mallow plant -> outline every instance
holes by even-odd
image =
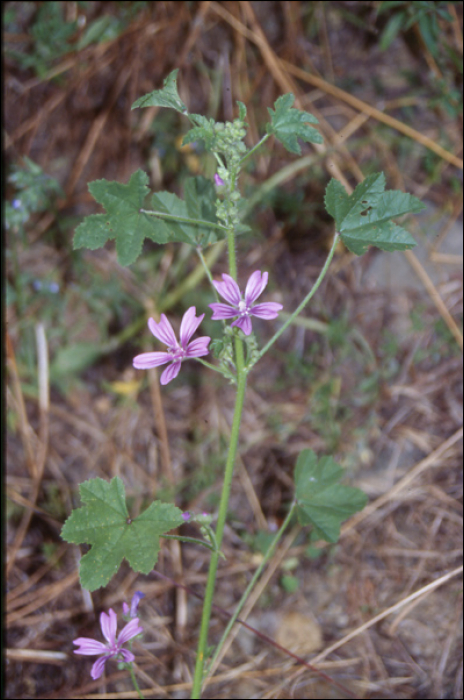
[[[265,142],[274,137],[292,154],[301,155],[300,142],[322,143],[315,116],[295,108],[292,93],[277,98],[260,141],[251,147],[246,144],[247,125],[245,104],[237,102],[238,118],[224,123],[190,112],[178,94],[176,69],[164,80],[164,87],[138,99],[131,108],[158,107],[173,109],[191,123],[182,143],[200,143],[215,159],[215,174],[212,181],[200,176],[188,178],[184,184],[184,199],[165,191],[150,192],[148,174],[138,169],[126,184],[102,179],[89,183],[90,192],[106,211],[86,217],[75,231],[74,247],[96,249],[114,238],[120,265],[132,265],[142,253],[145,237],[158,244],[181,242],[191,245],[212,287],[209,308],[190,307],[184,314],[178,330],[163,312],[159,319],[148,318],[148,328],[153,337],[153,350],[135,356],[132,365],[140,371],[163,366],[160,383],[182,382],[182,364],[187,361],[200,362],[235,386],[235,406],[222,478],[222,489],[217,515],[185,513],[173,504],[155,501],[136,517],[129,514],[123,481],[118,476],[108,481],[96,477],[80,484],[81,507],[74,510],[63,526],[62,537],[70,543],[91,545],[80,564],[80,584],[91,592],[107,584],[125,559],[134,571],[147,575],[156,565],[161,537],[171,537],[206,547],[211,555],[203,602],[191,698],[201,698],[202,686],[246,600],[291,520],[296,517],[302,528],[311,528],[311,538],[333,543],[339,539],[341,522],[365,506],[367,499],[362,491],[343,484],[343,470],[330,455],[318,455],[306,448],[297,457],[294,470],[294,495],[286,516],[229,621],[220,640],[212,645],[208,632],[231,486],[240,436],[240,425],[248,381],[253,381],[252,369],[309,303],[326,274],[340,238],[351,253],[360,256],[372,245],[388,252],[413,248],[415,240],[393,219],[423,210],[423,204],[411,194],[385,189],[384,173],[369,174],[350,195],[339,181],[332,179],[326,187],[325,207],[336,223],[331,249],[317,279],[295,310],[287,310],[285,323],[278,322],[282,304],[270,300],[266,292],[270,273],[259,265],[246,281],[236,258],[236,238],[252,234],[244,220],[247,207],[240,191],[240,175],[244,166]],[[117,636],[117,615],[112,609],[101,614],[101,629],[107,643],[85,638],[74,639],[78,654],[101,654],[91,670],[94,679],[102,675],[106,662],[114,658],[129,668],[137,691],[142,698],[133,670],[134,654],[123,646],[143,632],[138,617],[133,617]],[[225,239],[228,255],[228,272],[219,277],[210,270],[205,250]],[[274,336],[261,348],[253,330],[254,319],[273,321]],[[187,522],[198,524],[198,538],[166,534]],[[200,334],[202,321],[212,311],[211,320],[218,321],[216,338]]]

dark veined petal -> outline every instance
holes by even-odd
[[[166,385],[176,377],[177,377],[181,367],[181,362],[177,361],[169,365],[163,372],[160,378],[160,382],[162,385]]]
[[[249,309],[249,313],[254,316],[264,319],[270,320],[276,318],[278,314],[283,308],[281,304],[274,302],[266,302],[256,305]]]
[[[250,318],[247,316],[243,316],[232,322],[231,326],[236,326],[240,328],[243,332],[247,336],[251,334],[252,330],[252,324]]]
[[[212,320],[219,320],[228,318],[232,318],[238,315],[239,313],[238,309],[236,309],[226,304],[216,302],[208,305],[213,311]]]
[[[209,353],[208,347],[211,337],[204,336],[194,340],[188,345],[186,353],[186,357],[198,357],[206,355]]]
[[[153,318],[149,318],[148,323],[149,328],[152,334],[159,340],[169,347],[175,346],[178,342],[172,327],[165,314],[161,314],[159,323],[156,323]]]
[[[185,350],[191,337],[197,329],[204,317],[204,313],[197,318],[196,317],[196,308],[192,305],[185,313],[182,320],[180,328],[180,341],[182,346]]]
[[[149,352],[147,353],[143,353],[137,356],[133,360],[133,366],[138,369],[147,369],[165,364],[170,361],[174,360],[174,356],[170,353],[162,352]]]
[[[77,645],[81,648],[73,650],[75,654],[86,655],[94,655],[98,654],[107,653],[108,649],[106,645],[99,641],[90,638],[81,637],[73,640],[73,644]]]
[[[100,616],[100,623],[103,635],[110,645],[113,646],[116,640],[117,622],[117,615],[111,607],[108,614],[102,612]]]
[[[139,624],[139,620],[137,617],[130,620],[121,631],[118,637],[118,645],[121,645],[128,641],[137,635],[143,633],[143,628]]]
[[[219,282],[213,281],[213,284],[219,294],[227,301],[233,305],[237,306],[241,300],[240,290],[237,283],[229,274],[222,273],[223,282]]]
[[[109,657],[108,655],[97,660],[93,665],[91,671],[91,676],[93,680],[97,680],[102,674],[103,673],[105,664]]]
[[[261,294],[267,285],[268,281],[268,272],[261,273],[260,271],[255,271],[250,277],[247,283],[245,293],[245,301],[248,308]]]

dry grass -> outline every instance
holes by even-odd
[[[326,142],[314,150],[314,180],[301,181],[297,167],[279,187],[289,195],[303,187],[305,204],[319,202],[329,176],[338,177],[349,189],[372,167],[386,170],[389,187],[405,189],[439,207],[444,217],[435,239],[416,234],[427,255],[404,254],[409,266],[403,285],[379,285],[368,275],[379,255],[372,251],[358,261],[341,250],[308,315],[320,325],[291,328],[251,375],[241,430],[242,437],[215,603],[230,611],[260,560],[245,538],[278,523],[291,496],[293,464],[300,449],[332,450],[354,483],[371,497],[367,508],[345,524],[339,544],[311,560],[305,553],[309,543],[293,530],[270,562],[262,589],[244,615],[251,626],[294,652],[359,697],[406,698],[462,698],[462,335],[459,325],[462,303],[462,260],[441,251],[452,225],[462,215],[461,193],[452,189],[462,170],[462,125],[439,106],[429,108],[429,71],[441,71],[425,46],[397,39],[393,52],[383,53],[339,13],[362,3],[152,3],[137,13],[117,38],[65,55],[43,79],[9,59],[5,62],[6,154],[10,164],[25,154],[59,179],[65,194],[55,210],[38,216],[16,247],[19,268],[7,267],[9,281],[20,273],[55,274],[68,301],[57,324],[75,332],[73,340],[100,340],[100,330],[72,256],[72,227],[62,223],[95,211],[86,182],[103,177],[125,181],[136,168],[149,169],[154,187],[178,188],[173,169],[164,171],[153,144],[156,109],[130,112],[133,100],[156,87],[173,68],[180,68],[181,95],[192,111],[230,120],[236,99],[247,104],[252,140],[277,96],[291,90],[300,106],[317,115]],[[55,329],[44,322],[39,302],[20,313],[14,304],[8,306],[7,461],[6,662],[7,698],[136,697],[127,674],[109,665],[105,679],[90,681],[90,660],[72,655],[72,638],[99,635],[98,614],[143,590],[144,642],[135,645],[138,680],[147,698],[188,697],[195,652],[207,556],[196,548],[166,541],[156,568],[163,575],[137,576],[124,566],[107,588],[89,596],[78,584],[78,548],[61,542],[60,526],[77,502],[77,485],[88,478],[122,476],[136,513],[145,497],[173,493],[182,509],[214,511],[233,407],[233,389],[194,366],[185,371],[184,379],[161,391],[154,373],[144,389],[131,365],[135,344],[117,344],[65,391],[49,384],[49,358],[58,350]],[[258,210],[254,222],[262,233],[253,242],[239,241],[243,280],[257,267],[272,270],[273,294],[292,310],[323,264],[331,226],[318,208],[298,223],[277,207]],[[340,698],[341,690],[261,637],[240,627],[203,696],[214,698]],[[81,256],[89,270],[107,280],[114,274],[129,297],[138,298],[140,319],[163,289],[163,304],[176,287],[169,271],[177,265],[185,277],[193,270],[176,247],[163,252],[156,275],[120,269],[112,248]],[[293,160],[277,148],[271,158],[262,154],[244,184],[251,191]],[[21,351],[28,342],[39,363],[33,382],[27,377]],[[422,96],[409,95],[401,70],[406,67],[423,83]],[[447,40],[462,54],[462,17],[456,15]],[[6,43],[30,51],[27,20]],[[280,582],[288,567],[301,584],[295,593],[286,593]],[[211,639],[219,636],[225,621],[219,612],[211,621]],[[423,170],[427,152],[437,160],[434,179]],[[197,165],[180,151],[177,164],[186,170]],[[99,16],[109,4],[95,2],[87,15]],[[183,300],[173,299],[171,313],[181,315]],[[67,12],[81,12],[76,3],[65,3]],[[166,143],[177,138],[172,121]],[[401,109],[408,105],[415,110],[410,120]],[[382,81],[382,94],[376,94],[374,78]],[[134,321],[130,307],[124,311],[126,323]],[[257,328],[263,340],[268,328]],[[31,339],[24,328],[36,329]]]

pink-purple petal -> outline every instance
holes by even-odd
[[[260,295],[263,291],[267,285],[268,281],[268,272],[261,273],[260,271],[255,271],[250,277],[247,283],[245,293],[245,301],[248,308]]]
[[[152,317],[148,321],[148,325],[150,330],[155,337],[169,347],[176,345],[177,341],[175,334],[172,327],[165,314],[161,314],[159,323],[156,323]]]
[[[242,330],[246,336],[251,335],[252,329],[252,324],[250,318],[247,316],[243,316],[232,322],[231,326],[236,326]]]
[[[196,308],[193,306],[188,309],[185,313],[182,320],[180,328],[180,339],[182,347],[185,349],[190,339],[197,329],[204,317],[204,313],[197,318],[196,317]]]
[[[279,312],[283,307],[281,304],[273,302],[266,302],[261,304],[256,305],[249,309],[249,313],[254,316],[264,319],[270,320],[276,318],[277,318]]]
[[[228,305],[221,303],[216,302],[208,305],[213,311],[212,320],[219,320],[229,318],[233,318],[239,314],[239,310]]]
[[[117,623],[117,616],[113,609],[109,608],[109,614],[102,612],[100,616],[100,623],[103,635],[110,645],[114,645],[116,639]]]
[[[122,655],[125,662],[128,663],[132,662],[135,658],[134,654],[130,651],[125,649],[121,649],[120,652]]]
[[[75,654],[86,655],[93,655],[97,654],[106,653],[108,650],[107,646],[101,642],[90,638],[81,637],[73,640],[73,644],[80,646],[80,648],[73,650]]]
[[[204,336],[194,340],[188,346],[186,353],[186,357],[199,357],[209,354],[208,345],[211,339],[212,338]]]
[[[181,367],[181,363],[180,361],[174,362],[167,367],[163,372],[160,378],[160,382],[162,385],[166,385],[176,377],[177,377]]]
[[[138,369],[148,369],[165,364],[173,359],[173,355],[171,353],[161,352],[150,352],[146,353],[143,353],[137,356],[133,360],[133,366]]]
[[[105,656],[97,660],[93,665],[91,671],[91,676],[93,680],[97,680],[102,675],[104,670],[105,664],[109,657]]]
[[[219,282],[213,281],[213,284],[220,295],[230,303],[237,306],[241,300],[240,290],[237,283],[229,274],[222,273],[223,282]]]
[[[139,618],[134,618],[127,623],[118,636],[118,645],[121,645],[128,641],[137,635],[143,633],[143,628],[139,624]]]

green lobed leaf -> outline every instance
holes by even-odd
[[[312,525],[314,532],[319,538],[332,543],[337,542],[340,535],[340,529],[341,523],[354,513],[363,509],[367,502],[367,496],[359,489],[342,485],[338,482],[343,474],[343,469],[329,456],[318,459],[314,451],[306,449],[299,454],[295,468],[295,496],[297,503],[297,515],[301,526]]]
[[[155,106],[171,108],[183,114],[187,115],[188,111],[186,106],[181,99],[178,93],[177,86],[177,75],[180,69],[175,69],[167,76],[163,83],[163,89],[155,90],[137,99],[133,104],[131,109]]]
[[[189,216],[194,219],[207,221],[217,224],[216,207],[215,208],[216,193],[214,185],[212,181],[201,176],[187,178],[184,183],[184,192],[186,205]],[[197,245],[203,247],[217,241],[219,231],[208,227],[197,226],[195,229],[195,241]]]
[[[129,183],[125,185],[115,181],[99,180],[89,183],[89,190],[96,200],[106,209],[106,213],[88,216],[76,229],[73,242],[74,249],[85,247],[95,249],[103,246],[108,239],[116,239],[116,248],[119,264],[124,265],[129,265],[135,261],[142,251],[143,242],[146,236],[156,243],[166,243],[170,238],[170,231],[164,222],[140,212],[146,197],[149,192],[148,183],[148,175],[139,169],[131,177]]]
[[[292,107],[295,99],[293,94],[289,93],[278,98],[274,105],[276,110],[268,109],[272,121],[267,126],[267,132],[274,135],[285,147],[290,152],[297,155],[301,155],[301,149],[297,139],[311,143],[322,143],[323,139],[320,133],[315,129],[307,125],[307,122],[317,124],[318,120],[311,114]]]
[[[74,510],[63,526],[61,536],[66,542],[78,544],[85,543],[92,545],[90,550],[82,557],[80,565],[80,578],[82,586],[91,591],[106,585],[118,569],[124,557],[134,571],[148,574],[156,563],[160,546],[159,539],[161,535],[179,526],[184,522],[181,510],[173,505],[155,501],[140,515],[134,519],[130,519],[126,504],[124,484],[120,478],[116,477],[109,482],[99,478],[88,480],[79,486],[81,501],[87,505]]]
[[[373,173],[357,186],[352,194],[348,195],[344,187],[338,180],[332,179],[326,188],[325,201],[326,210],[335,219],[338,232],[348,249],[356,255],[362,255],[372,245],[389,252],[410,249],[416,245],[414,238],[402,227],[394,223],[391,219],[409,213],[417,213],[424,209],[425,205],[415,197],[407,193],[391,190],[385,192],[385,177],[383,173]]]

